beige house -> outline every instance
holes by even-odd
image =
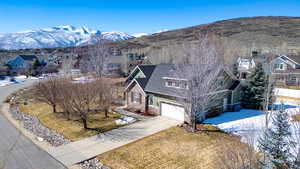
[[[135,68],[128,77],[127,82],[127,86],[125,91],[126,97],[126,107],[136,112],[149,114],[166,116],[181,121],[186,121],[187,119],[186,115],[188,111],[178,100],[179,96],[178,91],[182,91],[189,90],[188,81],[174,77],[171,72],[174,65],[170,64],[163,64],[159,65],[140,65],[135,67]],[[208,108],[206,114],[209,114],[213,111],[218,110],[219,112],[232,111],[240,109],[241,86],[239,81],[228,71],[222,68],[218,75],[223,76],[222,87],[212,94],[217,95]]]

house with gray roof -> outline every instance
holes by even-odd
[[[184,93],[189,90],[189,82],[183,77],[174,76],[174,65],[170,64],[161,64],[159,65],[142,65],[136,66],[128,77],[126,82],[127,84],[125,91],[126,105],[129,110],[140,113],[166,116],[173,119],[181,121],[187,121],[187,117],[188,110],[179,102],[179,98],[184,98]],[[214,97],[215,99],[211,101],[206,113],[208,116],[214,112],[223,113],[221,112],[236,110],[240,108],[241,86],[239,81],[232,73],[225,69],[221,69],[218,75],[222,77],[222,87],[218,88],[219,91],[213,93],[219,97]]]
[[[281,86],[296,86],[300,85],[300,56],[296,55],[281,55],[272,59],[266,64],[265,69],[266,73],[270,75],[270,74],[274,75],[275,79],[276,79],[276,85]]]

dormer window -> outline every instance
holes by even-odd
[[[168,87],[179,88],[184,89],[188,89],[188,83],[186,79],[180,79],[172,78],[168,78],[164,77],[163,79],[167,80],[165,82],[165,86]]]
[[[275,69],[278,70],[283,70],[284,69],[284,65],[282,63],[280,64],[275,64]]]

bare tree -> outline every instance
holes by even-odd
[[[217,44],[217,39],[213,36],[205,34],[206,35],[201,35],[199,45],[194,48],[190,48],[186,49],[184,58],[183,56],[180,64],[176,64],[173,72],[178,79],[185,79],[188,83],[188,90],[177,90],[178,94],[183,97],[178,99],[185,108],[188,116],[189,122],[192,126],[192,131],[195,131],[196,127],[196,120],[200,118],[204,119],[208,110],[210,102],[216,97],[217,91],[222,87],[216,80],[222,69],[223,58],[219,49],[219,44]],[[219,79],[217,80],[221,81],[224,79]]]
[[[271,74],[267,76],[266,84],[265,87],[266,87],[264,95],[264,105],[265,121],[265,126],[268,127],[270,122],[273,110],[273,106],[272,105],[274,101],[273,90],[273,86],[275,83],[275,79],[273,75]],[[271,106],[272,106],[270,111],[270,107]]]
[[[35,100],[36,99],[39,101],[49,104],[53,108],[53,112],[56,113],[57,111],[57,106],[59,95],[60,90],[62,87],[59,78],[51,78],[44,81],[39,81],[34,87],[35,91],[34,89]]]
[[[70,79],[65,78],[61,78],[60,82],[61,84],[61,88],[59,88],[58,99],[57,98],[57,103],[62,110],[62,112],[69,121],[71,119],[71,115],[73,111],[72,102],[74,101],[73,98],[73,93],[72,83],[70,83]]]
[[[105,117],[108,118],[108,112],[113,102],[114,101],[117,94],[113,82],[109,79],[98,78],[96,82],[95,83],[97,84],[98,88],[97,87],[98,101],[98,106],[100,106],[102,110],[104,110]]]
[[[92,41],[89,43],[91,43],[88,47],[88,56],[82,58],[80,62],[80,69],[85,73],[95,73],[97,76],[101,77],[106,73],[108,64],[109,64],[110,60],[109,44],[108,43],[110,42],[101,35],[96,35],[92,37]]]
[[[70,74],[72,69],[73,69],[74,65],[74,62],[72,58],[64,58],[62,61],[61,65],[61,69],[60,67],[62,73],[65,75],[66,75]]]
[[[83,123],[84,130],[85,129],[89,129],[87,124],[88,120],[88,116],[92,111],[93,105],[97,104],[97,97],[98,97],[97,93],[98,87],[96,83],[94,82],[80,83],[76,83],[68,82],[70,83],[69,88],[71,96],[70,97],[70,101],[71,105],[68,107],[71,108],[71,112],[69,112],[79,116]]]

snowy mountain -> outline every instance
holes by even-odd
[[[150,33],[133,33],[135,34],[130,34],[133,36],[137,38],[139,37],[151,35]]]
[[[66,26],[58,26],[50,28],[41,29],[35,30],[31,30],[20,32],[8,34],[0,34],[0,49],[16,49],[39,48],[46,48],[59,47],[74,46],[85,45],[90,41],[92,36],[97,35],[102,35],[107,39],[115,41],[120,40],[124,40],[134,38],[134,36],[121,32],[102,32],[98,30],[93,30],[86,27],[77,28],[73,26],[68,25]]]

